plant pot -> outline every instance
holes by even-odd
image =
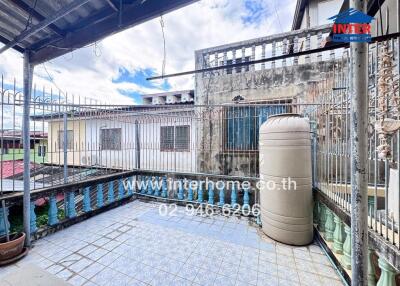
[[[5,236],[0,237],[0,262],[3,261],[11,259],[17,256],[22,252],[24,244],[25,238],[25,233],[14,233],[10,235],[10,241],[7,242],[7,241]]]

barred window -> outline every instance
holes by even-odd
[[[226,74],[232,74],[232,68],[227,68],[226,72],[228,73]],[[226,65],[232,65],[233,63],[233,61],[231,60],[227,60]]]
[[[73,150],[74,148],[73,134],[73,130],[67,130],[67,150]],[[64,150],[64,131],[58,131],[59,144],[59,148],[60,150]]]
[[[163,151],[173,151],[174,149],[174,126],[162,126],[160,130],[161,130],[160,137],[160,150]]]
[[[189,151],[190,141],[190,125],[184,125],[182,126],[162,126],[160,136],[160,151]]]
[[[101,129],[100,132],[100,140],[101,144],[100,146],[101,150],[121,150],[121,137],[122,131],[121,133],[121,128],[113,128],[109,129]]]
[[[46,146],[44,145],[38,145],[38,149],[37,153],[38,157],[45,157],[46,155]]]
[[[286,102],[277,101],[275,102],[268,102],[269,106],[264,105],[260,106],[248,106],[244,107],[239,105],[234,107],[229,107],[225,108],[224,139],[224,151],[258,151],[259,131],[260,126],[272,115],[291,112],[291,107],[284,104],[278,104]]]
[[[190,126],[186,125],[184,126],[177,126],[176,129],[175,146],[175,150],[178,151],[187,151],[189,150],[190,134]]]

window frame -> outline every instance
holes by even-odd
[[[160,126],[160,152],[190,152],[191,136],[191,126],[190,124],[186,124],[184,125],[164,126]],[[188,129],[187,136],[188,140],[187,141],[187,148],[177,148],[177,128],[186,128]],[[170,128],[173,130],[172,135],[172,147],[164,147],[162,139],[164,137],[162,133],[162,129],[164,128]]]
[[[71,151],[74,150],[74,132],[75,131],[67,129],[69,130],[66,130],[67,134],[67,151]],[[64,134],[65,130],[58,130],[58,150],[60,150],[64,151]],[[71,141],[72,148],[70,148],[71,146],[69,146],[69,142],[68,142],[70,137],[69,134],[71,134]],[[61,134],[63,134],[62,138],[61,135]]]
[[[37,155],[39,157],[46,157],[47,147],[48,146],[41,144],[36,145],[38,146]]]
[[[121,151],[122,149],[122,128],[120,127],[116,127],[114,128],[101,128],[100,131],[100,136],[99,140],[100,146],[100,151]],[[113,146],[106,146],[106,148],[103,146],[105,145],[104,142],[105,142],[103,137],[105,132],[109,132],[111,131],[119,131],[119,144],[117,141],[116,148],[113,144]],[[110,139],[106,142],[110,144],[111,140]],[[111,133],[109,134],[110,138],[114,137],[115,136],[111,136]]]
[[[175,126],[160,126],[160,151],[163,152],[170,152],[175,151]],[[165,135],[163,135],[163,130],[167,130],[165,129],[170,129],[172,130],[172,143],[170,142],[167,142],[163,141],[163,138],[165,138]],[[171,144],[173,145],[171,146],[173,147],[169,147]],[[168,145],[167,146],[167,147],[164,146]],[[170,141],[171,141],[171,140],[167,140]]]
[[[257,101],[245,102],[237,104],[237,106],[231,107],[226,107],[223,109],[224,119],[222,126],[223,130],[222,147],[223,152],[230,153],[246,153],[259,152],[258,140],[259,140],[258,134],[261,124],[259,123],[260,119],[260,107],[257,107],[257,105],[263,105],[276,106],[277,108],[281,105],[282,106],[286,106],[286,110],[283,112],[277,112],[269,115],[269,116],[278,114],[287,113],[291,113],[293,112],[291,104],[293,100],[289,99],[279,99],[281,100]],[[254,108],[254,113],[247,123],[254,123],[254,142],[250,142],[248,143],[252,148],[249,149],[237,147],[234,143],[233,146],[230,146],[229,133],[229,109],[232,108],[239,110],[241,108],[249,108],[246,104],[254,104],[251,108]],[[241,124],[246,124],[245,122]],[[253,116],[253,120],[251,119]]]
[[[189,152],[190,150],[190,142],[191,138],[190,133],[190,125],[177,125],[179,126],[175,126],[174,147],[174,150],[177,152]],[[179,128],[187,128],[187,148],[180,148],[178,149],[176,145],[177,145],[177,138],[178,134],[177,129]]]

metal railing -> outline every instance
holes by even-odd
[[[59,186],[117,172],[133,170],[144,170],[166,172],[197,173],[258,178],[258,131],[262,123],[274,114],[295,112],[306,113],[315,108],[314,104],[296,104],[288,100],[267,101],[250,104],[242,103],[207,106],[197,105],[117,105],[103,104],[59,94],[55,95],[50,91],[34,89],[32,102],[30,104],[31,113],[30,122],[31,127],[30,146],[31,190]],[[2,90],[0,106],[1,115],[0,130],[0,171],[1,177],[0,192],[22,191],[23,173],[23,144],[21,135],[22,97],[15,84],[11,88]]]
[[[235,210],[252,209],[259,201],[259,194],[256,185],[259,175],[258,149],[259,127],[272,115],[284,113],[297,113],[308,114],[316,112],[317,104],[297,104],[287,100],[280,100],[248,104],[240,103],[209,106],[195,105],[149,105],[145,106],[104,104],[61,94],[56,95],[50,90],[34,88],[30,114],[31,135],[29,144],[31,151],[31,228],[38,236],[89,216],[134,195],[149,199],[162,199],[170,202],[195,204],[204,207]],[[11,85],[3,81],[1,101],[0,174],[0,200],[5,203],[0,221],[0,232],[5,233],[8,228],[7,217],[11,222],[11,229],[16,231],[15,215],[7,215],[8,210],[12,212],[20,207],[22,199],[23,181],[22,155],[21,122],[23,100],[15,82]],[[204,185],[190,186],[191,182],[205,181]],[[240,184],[246,180],[252,184],[246,188]],[[183,184],[164,185],[169,180]],[[127,178],[136,185],[127,187]],[[225,182],[223,187],[218,186],[217,181]]]
[[[166,186],[165,181],[169,178],[179,182],[184,180],[199,181],[209,177],[215,180],[232,180],[257,182],[259,176],[258,147],[258,132],[261,125],[269,116],[282,113],[300,113],[310,119],[313,148],[313,185],[347,213],[351,213],[350,122],[350,94],[349,79],[351,75],[348,53],[345,49],[342,57],[335,60],[332,71],[322,75],[323,81],[309,83],[301,103],[284,100],[213,105],[189,105],[137,106],[104,104],[72,97],[34,88],[31,110],[31,155],[32,225],[34,230],[37,225],[45,229],[59,224],[51,220],[64,210],[63,219],[88,216],[95,208],[100,210],[119,199],[135,195],[139,197],[205,205],[216,207],[252,206],[258,203],[259,195],[256,187],[245,188],[226,187],[218,189],[206,184],[201,188],[188,185]],[[394,41],[370,44],[369,59],[369,112],[371,127],[369,131],[369,227],[378,235],[400,248],[399,229],[400,216],[399,197],[400,176],[398,171],[400,159],[400,131],[386,132],[381,123],[390,118],[395,126],[398,119],[398,70],[393,66],[382,66],[382,53],[388,55],[393,63],[400,61]],[[15,83],[9,84],[2,81],[1,100],[1,144],[0,165],[2,201],[6,201],[8,207],[17,206],[22,194],[4,194],[21,190],[23,170],[19,167],[21,158],[18,151],[23,146],[19,135],[22,109],[22,98]],[[39,225],[35,217],[34,208],[38,200],[44,200],[49,207],[47,221]],[[126,177],[140,185],[126,186]],[[325,207],[318,205],[317,212],[318,216]],[[334,229],[332,213],[329,226]],[[142,183],[161,182],[156,186]],[[392,91],[385,90],[389,85]]]
[[[369,45],[369,99],[368,162],[368,217],[368,223],[371,230],[400,249],[399,230],[400,215],[399,200],[400,175],[399,171],[400,153],[400,134],[398,128],[399,111],[398,100],[399,95],[398,84],[399,77],[398,64],[399,60],[397,43],[391,40],[384,42],[380,42]],[[349,60],[347,54],[333,72],[326,75],[325,80],[314,84],[309,93],[322,103],[322,108],[318,110],[314,130],[315,153],[314,162],[316,169],[315,187],[319,189],[346,212],[351,214],[351,157],[350,142],[351,138],[350,129],[350,93],[349,80],[352,76],[349,66]]]

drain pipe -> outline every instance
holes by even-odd
[[[368,272],[368,249],[367,198],[367,186],[368,170],[367,166],[368,150],[367,132],[368,120],[368,94],[367,85],[368,81],[367,72],[367,62],[368,48],[367,43],[363,42],[350,42],[351,64],[350,76],[351,116],[351,199],[351,227],[352,249],[352,285],[362,286],[368,284],[367,274]],[[350,0],[350,7],[367,14],[367,0]]]

